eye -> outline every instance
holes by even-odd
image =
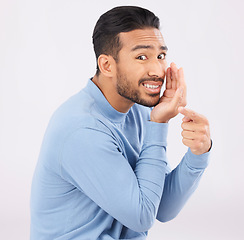
[[[136,58],[139,60],[146,60],[147,58],[145,55],[141,55]]]
[[[166,57],[166,53],[161,53],[163,54],[158,55],[158,59],[164,60]]]

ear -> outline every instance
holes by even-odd
[[[114,65],[115,61],[112,56],[103,54],[101,54],[98,59],[98,65],[101,72],[103,74],[108,77],[112,77],[114,73]]]

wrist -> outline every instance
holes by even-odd
[[[164,123],[168,123],[169,121],[170,120],[162,119],[156,119],[152,117],[150,119],[151,122]]]

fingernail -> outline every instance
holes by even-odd
[[[180,113],[183,109],[183,107],[179,107],[178,110]]]

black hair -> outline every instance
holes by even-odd
[[[127,32],[138,29],[149,28],[154,28],[159,29],[160,23],[159,18],[150,11],[146,9],[140,7],[134,6],[119,6],[121,7],[116,7],[108,11],[102,15],[97,22],[94,29],[92,39],[93,37],[93,43],[96,59],[102,54],[111,55],[118,63],[118,54],[122,47],[119,37],[119,33],[123,32]],[[101,73],[100,72],[99,68],[97,63],[97,74]]]

